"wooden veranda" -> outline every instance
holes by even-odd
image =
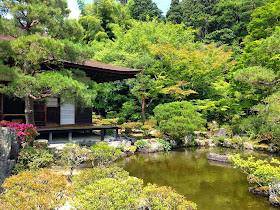
[[[51,126],[37,127],[37,131],[41,134],[48,134],[49,138],[48,137],[49,142],[52,142],[53,140],[53,134],[56,133],[68,133],[68,140],[71,141],[72,141],[73,137],[73,133],[75,132],[79,133],[84,132],[91,132],[94,130],[100,130],[101,137],[101,141],[104,141],[105,133],[106,135],[106,130],[115,130],[115,139],[117,139],[119,131],[117,130],[121,129],[121,128],[115,125],[90,125],[80,125],[74,124],[76,125],[60,126]]]

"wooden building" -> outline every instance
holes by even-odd
[[[34,105],[35,125],[40,127],[45,126],[67,125],[84,124],[91,124],[92,109],[90,108],[81,109],[77,107],[73,104],[67,103],[62,103],[61,98],[47,98],[46,103],[35,103]],[[80,79],[82,80],[93,80],[99,83],[131,78],[136,77],[134,76],[140,72],[140,70],[116,66],[111,65],[95,61],[89,60],[85,60],[84,64],[78,64],[65,61],[61,61],[65,68],[73,68],[82,70],[86,73],[86,77]],[[1,93],[0,98],[0,120],[6,120],[11,121],[24,122],[24,101],[20,100],[21,99],[9,98]],[[0,81],[7,83],[9,79],[0,77]]]
[[[68,130],[87,128],[88,129],[95,130],[96,127],[92,127],[92,108],[87,108],[81,109],[70,103],[62,103],[62,99],[58,98],[47,98],[46,102],[36,102],[34,105],[34,112],[35,124],[39,131],[45,132],[57,130],[67,130],[64,128],[69,128]],[[141,70],[122,67],[107,64],[91,60],[86,60],[81,64],[60,60],[63,67],[67,69],[78,69],[83,71],[86,73],[86,77],[78,79],[83,81],[88,80],[93,80],[98,83],[107,82],[131,78],[135,77]],[[10,98],[0,93],[0,121],[3,120],[18,122],[25,122],[25,117],[24,113],[25,105],[23,100],[14,98]],[[0,75],[0,83],[8,83],[10,79]],[[0,34],[0,42],[3,40],[9,40],[13,39],[12,37],[2,36]]]

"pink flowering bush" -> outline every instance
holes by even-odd
[[[28,145],[34,141],[35,139],[39,134],[36,130],[36,127],[31,124],[18,123],[5,121],[0,121],[0,127],[6,127],[11,128],[17,131],[17,135],[19,138],[19,142],[20,144],[27,143]]]

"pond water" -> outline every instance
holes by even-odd
[[[198,209],[234,209],[238,210],[245,209],[252,209],[256,210],[261,209],[277,209],[269,205],[268,199],[260,196],[254,195],[248,192],[249,185],[245,174],[227,164],[207,160],[207,155],[211,152],[222,154],[232,154],[237,152],[221,148],[209,149],[201,149],[190,148],[183,150],[173,151],[165,153],[141,154],[118,160],[115,165],[122,167],[133,176],[143,179],[145,183],[154,183],[160,186],[170,186],[175,189],[179,193],[185,196],[187,200],[193,201],[198,205]],[[264,153],[257,153],[250,151],[245,151],[240,153],[244,157],[252,155],[258,158],[270,160],[271,156]]]

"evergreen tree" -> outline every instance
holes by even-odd
[[[83,47],[76,45],[69,41],[60,41],[47,37],[43,37],[35,34],[38,32],[45,33],[50,30],[57,31],[57,29],[63,21],[64,17],[69,13],[66,0],[24,0],[20,1],[14,0],[3,0],[1,6],[0,10],[6,9],[12,16],[11,22],[26,36],[22,36],[15,40],[8,42],[1,42],[0,49],[0,70],[3,69],[7,71],[0,71],[0,76],[10,73],[13,77],[11,82],[6,86],[0,88],[0,92],[15,97],[24,99],[25,103],[25,118],[27,124],[34,124],[34,101],[47,97],[63,97],[64,101],[82,103],[90,105],[91,97],[87,92],[87,86],[73,79],[71,72],[66,70],[61,72],[52,68],[41,70],[42,65],[49,66],[49,61],[61,59],[68,60],[73,62],[77,60],[79,56],[85,57],[85,53],[83,53]],[[5,67],[3,61],[11,60],[15,61],[13,69]]]
[[[34,0],[23,0],[19,1],[15,0],[2,0],[2,2],[0,5],[0,10],[4,10],[11,14],[13,18],[12,19],[17,26],[28,35],[36,33],[36,32],[45,33],[47,29],[51,28],[60,27],[59,23],[63,21],[65,17],[67,17],[70,12],[67,8],[67,0],[40,0],[42,1]]]
[[[172,0],[171,3],[169,11],[167,13],[166,18],[167,16],[167,21],[169,21],[175,24],[180,24],[182,21],[182,11],[181,6],[179,0]]]
[[[152,0],[133,0],[132,3],[131,5],[130,3],[130,9],[132,17],[133,18],[137,20],[146,21],[148,16],[150,19],[156,18],[154,17],[161,18],[162,11],[157,7],[156,3],[152,2]]]

